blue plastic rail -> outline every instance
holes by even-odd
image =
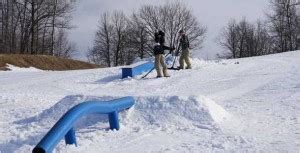
[[[35,153],[48,153],[52,152],[55,147],[64,136],[66,144],[73,144],[77,145],[75,133],[74,123],[82,116],[94,113],[104,114],[108,114],[109,119],[110,129],[114,129],[119,130],[120,126],[119,125],[118,112],[123,110],[128,109],[134,105],[134,101],[133,97],[127,97],[123,98],[110,101],[103,102],[99,101],[91,101],[82,103],[70,109],[52,128],[46,135],[37,145],[32,152]]]
[[[133,77],[141,74],[145,72],[149,71],[154,68],[154,63],[152,62],[146,62],[144,63],[136,66],[130,67],[122,68],[122,78]]]

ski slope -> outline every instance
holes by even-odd
[[[87,152],[92,153],[105,152],[260,152],[300,152],[300,50],[281,54],[235,60],[213,61],[204,61],[197,59],[192,60],[193,70],[170,71],[171,78],[155,78],[155,72],[151,73],[146,79],[132,78],[121,80],[121,68],[112,68],[89,70],[55,72],[51,71],[40,71],[33,68],[27,69],[13,68],[12,72],[0,72],[0,153],[23,152],[31,152],[32,149],[66,111],[77,104],[89,100],[108,100],[126,96],[133,96],[136,101],[135,106],[129,110],[121,113],[120,119],[121,127],[120,131],[110,131],[106,116],[98,115],[91,115],[83,118],[76,124],[78,147],[65,145],[63,139],[56,148],[54,152],[72,152],[76,153]]]

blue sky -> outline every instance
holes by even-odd
[[[246,17],[250,21],[255,21],[259,19],[263,19],[265,14],[268,10],[268,4],[269,0],[183,0],[182,2],[186,3],[193,11],[195,16],[199,19],[199,21],[203,24],[208,28],[207,37],[202,50],[198,51],[197,55],[203,58],[212,58],[215,54],[224,51],[215,42],[221,30],[228,22],[231,18],[235,19],[239,19]],[[162,4],[166,2],[166,0],[78,0],[75,13],[74,11],[73,24],[76,28],[70,31],[69,35],[71,40],[76,43],[78,50],[80,51],[79,58],[85,58],[85,54],[88,48],[92,46],[95,33],[99,20],[100,15],[104,12],[108,11],[119,10],[123,10],[129,14],[134,10],[138,9],[140,5],[146,4],[150,4],[157,5]]]

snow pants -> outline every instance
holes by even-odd
[[[191,69],[192,68],[191,65],[190,58],[189,60],[190,52],[188,48],[183,50],[182,49],[182,53],[179,60],[180,65],[180,69],[184,69],[185,67],[184,66],[186,62],[187,65],[186,69]]]
[[[169,77],[169,75],[167,71],[167,66],[165,62],[165,59],[164,54],[157,54],[159,55],[155,55],[155,68],[157,72],[157,77],[162,77],[161,67],[162,65],[163,71],[163,76],[165,77]]]

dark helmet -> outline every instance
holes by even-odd
[[[185,33],[183,29],[182,28],[179,32],[179,34],[184,34]]]
[[[165,33],[161,30],[159,30],[158,34],[164,37],[165,35]]]

